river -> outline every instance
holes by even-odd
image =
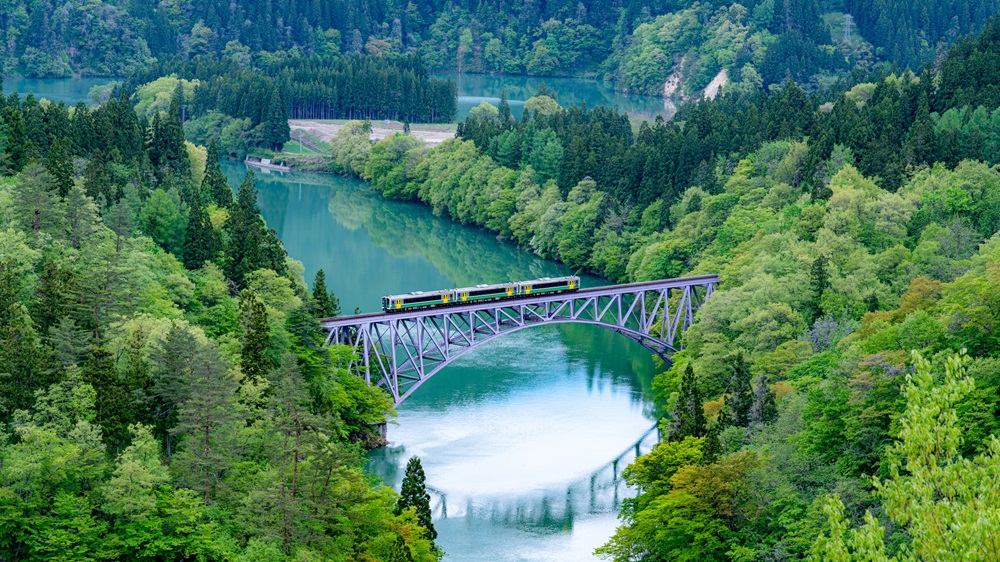
[[[427,476],[439,543],[453,561],[583,561],[614,532],[620,500],[630,494],[621,479],[621,470],[640,452],[646,452],[656,439],[651,411],[651,380],[659,367],[639,344],[597,327],[564,324],[516,332],[468,354],[433,377],[399,407],[396,422],[389,429],[390,446],[369,454],[369,471],[397,489],[408,457],[420,455]],[[276,230],[290,255],[304,264],[307,281],[322,267],[344,310],[377,311],[384,294],[567,274],[567,269],[496,240],[491,234],[436,217],[423,205],[383,201],[360,181],[297,172],[288,175],[258,174],[259,203],[267,224]],[[4,89],[74,104],[102,80],[5,80]],[[563,79],[544,80],[561,104],[616,99],[607,84]],[[462,91],[479,87],[480,97],[499,96],[499,86],[513,99],[530,97],[542,80],[463,76]],[[224,163],[224,169],[234,189],[247,171],[242,164]],[[598,278],[583,277],[585,287],[605,283]]]
[[[519,118],[523,115],[524,102],[537,93],[543,84],[555,100],[564,107],[586,104],[591,109],[599,106],[616,107],[637,121],[654,119],[658,115],[670,120],[676,112],[678,101],[658,97],[629,95],[616,91],[612,82],[591,79],[536,77],[516,75],[461,74],[455,73],[432,73],[439,78],[450,78],[456,82],[458,93],[457,120],[463,120],[468,114],[470,109],[485,101],[497,105],[502,92],[506,93],[513,115]]]
[[[422,461],[431,493],[435,525],[448,559],[458,561],[580,561],[593,559],[591,552],[613,533],[620,501],[630,493],[621,480],[621,470],[634,458],[636,445],[645,453],[656,439],[650,407],[650,381],[657,368],[649,352],[625,338],[593,326],[565,325],[517,332],[470,353],[436,375],[399,407],[396,424],[389,427],[389,446],[369,454],[369,471],[398,489],[408,457],[418,455]],[[302,261],[309,281],[323,267],[344,311],[377,311],[385,294],[566,274],[566,268],[500,242],[487,232],[461,226],[437,217],[422,205],[384,201],[359,181],[330,176],[300,173],[282,175],[258,173],[259,203],[268,225],[276,230],[290,256]],[[242,164],[228,163],[223,166],[232,186],[238,185],[246,171]],[[603,283],[600,279],[584,277],[584,286]]]

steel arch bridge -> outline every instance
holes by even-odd
[[[639,343],[666,361],[677,351],[678,337],[694,322],[694,315],[719,282],[717,274],[703,276],[583,289],[578,291],[392,313],[378,313],[323,319],[322,324],[327,333],[326,344],[346,344],[356,349],[356,357],[351,367],[360,371],[368,383],[384,387],[398,406],[424,382],[451,362],[466,353],[497,338],[529,327],[570,322],[597,325],[619,333]]]

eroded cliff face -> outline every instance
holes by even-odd
[[[702,92],[702,96],[707,99],[713,99],[721,92],[723,87],[729,82],[728,71],[726,68],[722,68]]]
[[[690,89],[686,86],[682,70],[684,66],[683,58],[679,63],[675,65],[674,70],[666,79],[663,86],[663,97],[674,100],[687,101],[695,97],[689,93]],[[722,90],[729,81],[728,69],[723,68],[715,76],[706,87],[698,92],[698,96],[708,99],[713,99],[720,94]]]

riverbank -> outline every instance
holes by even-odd
[[[302,145],[318,152],[322,146],[317,143],[329,143],[343,128],[350,121],[346,120],[289,120],[292,141],[299,141],[298,133],[303,132]],[[450,138],[454,138],[457,128],[457,122],[448,124],[411,124],[409,134],[423,141],[430,146],[434,146]],[[370,139],[375,142],[397,133],[404,133],[405,126],[403,122],[387,120],[385,121],[373,121]]]

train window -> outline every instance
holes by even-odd
[[[442,295],[438,294],[437,295],[423,296],[425,297],[407,298],[403,299],[403,302],[407,304],[411,304],[429,302],[433,302],[442,300]]]
[[[568,286],[568,282],[564,281],[549,283],[537,284],[532,287],[535,289],[539,289],[560,287],[564,287]]]
[[[506,287],[499,287],[495,288],[468,292],[469,296],[477,296],[497,294],[498,295],[506,295]]]

